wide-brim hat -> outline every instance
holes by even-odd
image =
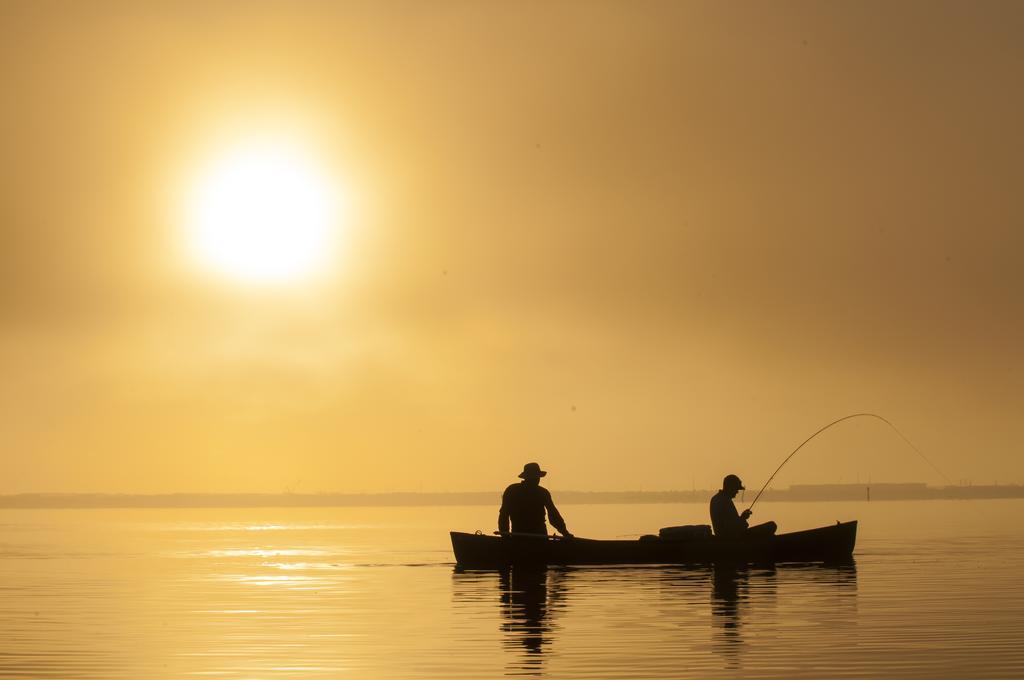
[[[525,464],[523,471],[518,476],[523,479],[544,477],[548,473],[541,469],[538,463],[533,462]]]

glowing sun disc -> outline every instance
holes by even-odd
[[[292,145],[264,142],[244,144],[220,154],[200,172],[187,198],[187,218],[190,246],[199,262],[212,271],[240,280],[255,282],[281,282],[309,276],[322,267],[329,250],[336,214],[336,194],[326,175],[308,155]]]

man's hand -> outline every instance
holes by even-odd
[[[752,514],[752,511],[749,509],[747,509],[742,512],[741,517],[744,520],[748,519]]]

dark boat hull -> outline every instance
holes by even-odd
[[[841,562],[851,558],[855,546],[857,522],[851,521],[814,529],[749,540],[731,540],[714,537],[685,540],[669,540],[653,537],[648,540],[630,540],[556,539],[528,536],[499,536],[451,532],[452,544],[458,566],[471,569],[496,569],[518,564],[557,565],[668,564],[752,563],[779,562]]]

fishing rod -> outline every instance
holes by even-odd
[[[892,422],[880,415],[868,412],[863,412],[845,416],[831,422],[818,430],[806,439],[789,454],[776,469],[761,488],[748,508],[751,509],[778,473],[794,455],[808,443],[820,434],[832,427],[846,420],[861,417],[868,417],[878,419],[887,425],[894,431],[939,475],[949,484],[953,485],[950,479],[935,466],[922,451],[907,438]]]

